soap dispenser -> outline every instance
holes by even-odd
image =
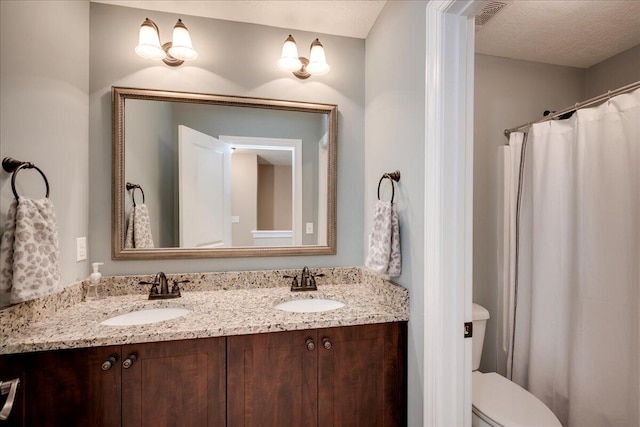
[[[92,262],[93,272],[90,276],[90,281],[85,299],[86,301],[90,301],[97,300],[103,298],[100,294],[99,288],[101,285],[101,277],[102,275],[99,270],[99,266],[105,264],[100,262]]]

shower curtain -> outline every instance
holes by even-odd
[[[510,311],[504,327],[508,335],[508,376],[540,398],[557,416],[564,426],[574,427],[599,426],[640,426],[640,415],[640,90],[617,96],[595,108],[579,110],[571,119],[534,124],[528,135],[512,133],[505,161],[505,170],[510,172],[506,185],[509,195],[503,218],[511,224],[506,239],[502,276],[506,287],[503,292]]]

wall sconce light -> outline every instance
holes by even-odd
[[[306,79],[313,75],[322,75],[330,72],[330,67],[327,63],[323,46],[317,37],[311,44],[310,49],[309,60],[305,57],[299,57],[295,40],[290,34],[283,44],[281,57],[278,62],[279,67],[284,70],[292,72],[298,79]]]
[[[157,25],[147,17],[140,27],[139,36],[139,43],[135,50],[138,55],[146,59],[157,60],[162,60],[165,64],[175,67],[181,65],[185,61],[193,60],[197,58],[198,54],[193,48],[190,36],[186,27],[179,18],[173,29],[173,40],[160,45],[159,31]]]

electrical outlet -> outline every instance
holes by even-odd
[[[87,259],[87,242],[86,237],[80,237],[78,238],[77,239],[77,262],[82,261]]]
[[[240,217],[238,216],[231,216],[231,222],[234,223],[239,223],[240,221]]]
[[[309,222],[307,223],[306,224],[306,234],[313,234],[314,230],[314,224],[310,222]]]

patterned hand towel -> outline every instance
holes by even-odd
[[[154,245],[150,228],[149,212],[145,204],[140,204],[135,206],[131,209],[128,221],[127,230],[125,241],[125,248],[154,248]]]
[[[20,197],[19,201],[13,200],[8,213],[4,231],[0,243],[0,291],[10,293],[10,303],[16,303],[63,291],[63,287],[60,282],[59,249],[57,226],[54,207],[49,198],[35,200]]]
[[[401,258],[400,245],[399,222],[397,213],[394,206],[391,202],[378,201],[374,209],[374,214],[372,231],[369,238],[369,250],[365,265],[373,271],[393,277],[398,277],[401,273]]]

